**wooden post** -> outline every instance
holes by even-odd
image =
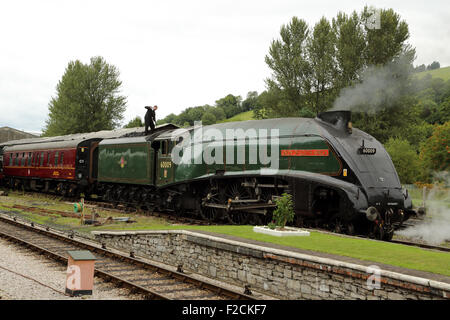
[[[423,188],[423,198],[422,207],[425,208],[426,193],[426,191],[427,187],[425,185]]]
[[[84,198],[81,198],[81,225],[85,224],[84,223]]]

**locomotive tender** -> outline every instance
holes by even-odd
[[[287,192],[293,195],[295,214],[294,225],[323,227],[339,233],[362,234],[379,239],[390,240],[396,227],[415,213],[407,191],[403,190],[391,159],[381,144],[371,136],[351,126],[351,113],[347,111],[322,112],[315,119],[303,118],[286,118],[225,123],[197,128],[182,129],[170,124],[157,127],[151,135],[143,135],[142,128],[117,130],[61,137],[15,141],[3,146],[3,180],[8,186],[36,190],[54,191],[63,195],[96,194],[107,201],[131,203],[151,209],[168,211],[178,215],[190,215],[213,221],[241,224],[260,224],[270,222],[276,198]]]

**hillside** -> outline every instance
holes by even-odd
[[[251,110],[249,111],[240,113],[228,119],[226,119],[222,121],[217,122],[217,123],[230,122],[239,121],[254,120],[253,115],[253,111]]]
[[[450,79],[450,65],[449,67],[445,67],[433,70],[428,71],[424,71],[416,74],[416,78],[417,77],[420,79],[429,74],[434,78],[440,78],[446,81]]]

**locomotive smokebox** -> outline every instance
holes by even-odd
[[[351,112],[352,111],[327,111],[329,112],[324,112],[320,113],[317,115],[317,119],[321,120],[329,124],[330,124],[337,129],[340,130],[350,133],[352,133]]]

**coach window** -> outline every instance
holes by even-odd
[[[11,152],[9,155],[9,166],[12,166],[13,164],[13,155]]]
[[[32,154],[30,151],[28,154],[28,166],[31,166],[32,160]]]
[[[47,166],[50,167],[50,152],[47,152]]]
[[[62,152],[61,155],[60,161],[60,165],[63,166],[64,152]]]
[[[17,153],[15,154],[14,165],[17,166],[18,164],[18,158],[19,154]]]
[[[44,161],[44,154],[45,156],[44,152],[41,152],[40,157],[40,165],[42,168]]]
[[[59,152],[56,152],[55,155],[55,167],[58,166],[58,162]]]

